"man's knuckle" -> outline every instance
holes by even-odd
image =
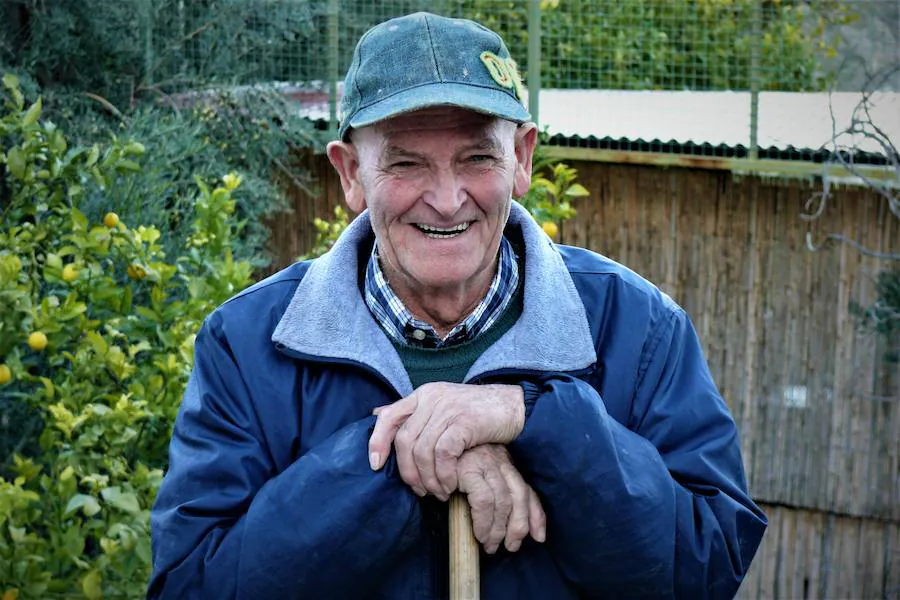
[[[402,446],[409,446],[412,441],[412,435],[410,431],[406,427],[401,427],[398,431],[395,437],[395,444]]]
[[[476,492],[472,496],[470,500],[470,506],[473,511],[484,512],[490,512],[492,508],[493,503],[487,495],[483,495]]]
[[[459,450],[461,445],[455,437],[444,435],[435,446],[434,453],[436,460],[455,460],[463,453]]]

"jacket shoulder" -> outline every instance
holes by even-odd
[[[227,324],[229,329],[244,327],[251,327],[257,329],[260,324],[268,324],[269,335],[285,311],[309,267],[310,260],[293,264],[254,284],[233,296],[213,311],[206,321],[217,330]]]
[[[563,245],[557,245],[566,266],[584,300],[588,300],[585,296],[591,296],[590,300],[597,300],[596,294],[623,299],[627,297],[629,301],[645,305],[648,309],[652,307],[668,312],[682,310],[673,299],[651,282],[627,267],[601,254],[582,248]]]

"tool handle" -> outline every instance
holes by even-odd
[[[480,589],[479,546],[474,534],[468,502],[466,497],[460,493],[454,493],[449,500],[449,547],[450,600],[479,600]]]

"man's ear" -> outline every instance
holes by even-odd
[[[357,149],[352,144],[341,141],[332,141],[327,145],[326,152],[329,160],[339,175],[346,201],[350,209],[355,213],[359,213],[366,208],[366,203],[362,185],[359,176],[359,161]]]
[[[513,189],[513,197],[523,197],[530,187],[531,182],[533,154],[537,143],[538,132],[536,124],[532,122],[527,122],[517,127],[515,134],[515,147],[516,165]]]

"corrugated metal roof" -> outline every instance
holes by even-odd
[[[540,123],[549,130],[554,144],[663,152],[677,152],[715,156],[745,156],[750,142],[750,92],[706,92],[541,90]],[[762,92],[759,99],[758,143],[762,157],[820,159],[834,149],[833,139],[871,159],[884,153],[876,141],[861,135],[835,135],[850,126],[862,96],[858,93],[806,93]],[[871,96],[870,118],[897,146],[900,141],[900,93],[880,93]]]

